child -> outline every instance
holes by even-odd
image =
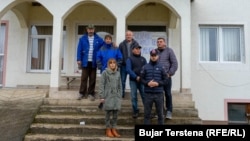
[[[106,136],[111,137],[120,137],[120,136],[117,132],[116,128],[117,124],[118,111],[121,109],[122,91],[122,87],[120,73],[117,69],[118,69],[117,63],[115,59],[112,58],[108,60],[107,67],[102,73],[101,75],[101,79],[99,89],[99,94],[100,100],[103,104],[103,108],[106,112],[105,118],[106,132]],[[112,119],[109,118],[113,115]]]

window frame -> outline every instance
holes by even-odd
[[[228,116],[227,114],[228,118],[228,124],[248,124],[249,121],[248,120],[246,115],[248,111],[247,110],[247,106],[248,108],[250,104],[248,103],[229,103],[227,104]]]
[[[52,60],[51,60],[53,36],[53,32],[51,35],[32,35],[32,26],[51,26],[53,31],[53,26],[51,25],[45,25],[33,24],[29,26],[29,38],[27,60],[27,72],[36,73],[38,72],[43,73],[49,73],[51,72],[51,68]],[[45,54],[44,65],[44,69],[33,69],[31,68],[32,58],[32,51],[33,47],[32,45],[33,39],[45,39]],[[66,33],[66,28],[63,28],[63,38],[62,40],[63,44],[62,54],[62,60],[63,60],[62,64],[64,64],[62,67],[61,71],[64,72],[65,72],[66,53],[66,51],[67,45],[64,43],[67,43],[66,39],[67,34]]]
[[[240,64],[245,62],[245,51],[244,34],[244,26],[242,25],[200,25],[199,28],[199,58],[199,62],[206,63],[235,63]],[[238,61],[227,61],[223,59],[225,52],[223,48],[223,37],[224,39],[223,33],[223,29],[227,29],[225,28],[235,28],[239,29],[240,33],[239,41],[240,45],[239,50],[240,50],[239,55],[240,53],[240,60]],[[213,61],[211,59],[209,60],[202,60],[202,36],[201,29],[207,29],[210,28],[215,28],[216,30],[217,39],[216,37],[217,43],[215,43],[217,46],[217,60]]]

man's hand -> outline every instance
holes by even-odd
[[[158,82],[156,82],[153,80],[151,80],[148,84],[149,87],[155,87],[159,86]]]
[[[138,82],[140,81],[140,77],[138,75],[136,78],[137,83]]]

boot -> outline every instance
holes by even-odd
[[[116,129],[114,128],[111,129],[113,135],[115,136],[113,137],[120,137],[120,135],[118,134]]]
[[[107,128],[106,131],[106,136],[109,137],[114,137],[114,134],[113,136],[112,132],[110,128]]]

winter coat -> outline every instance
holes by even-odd
[[[134,55],[134,54],[128,58],[126,62],[126,70],[129,75],[129,79],[133,81],[136,81],[137,76],[140,76],[140,72],[142,68],[146,63],[147,65],[147,61],[143,56],[139,55]]]
[[[107,63],[109,59],[113,58],[117,61],[118,67],[121,65],[122,61],[122,57],[123,57],[119,49],[119,48],[113,46],[113,43],[109,44],[107,44],[105,43],[100,49],[97,53],[96,64],[97,62],[97,68],[101,70],[101,74],[107,67]]]
[[[178,63],[175,55],[173,50],[171,48],[167,47],[165,47],[164,50],[160,51],[162,50],[159,50],[159,60],[158,60],[161,65],[163,65],[163,66],[166,70],[167,73],[171,76],[173,76],[177,70],[178,68]]]
[[[167,81],[166,71],[165,70],[163,66],[157,62],[152,62],[150,59],[150,62],[144,66],[143,67],[140,75],[141,81],[144,85],[144,89],[145,93],[149,93],[162,94],[164,90],[164,85],[166,85]],[[151,80],[158,82],[159,86],[155,87],[149,87],[148,84]]]
[[[132,55],[132,48],[135,47],[139,46],[138,42],[136,40],[132,39],[132,44],[131,42],[130,50],[127,49],[127,41],[126,40],[122,41],[119,45],[119,48],[123,56],[123,58],[122,65],[125,66],[126,66],[126,62],[129,56],[127,55],[130,54]],[[129,52],[131,53],[128,53]]]
[[[77,51],[77,61],[81,61],[82,63],[81,62],[82,67],[87,67],[88,63],[89,46],[88,35],[87,33],[83,35],[79,40]],[[97,67],[96,62],[96,58],[97,52],[101,47],[104,43],[103,39],[95,33],[94,33],[93,50],[92,64],[92,68],[96,68]]]
[[[122,87],[120,73],[119,71],[112,71],[112,70],[108,68],[106,69],[105,69],[101,75],[100,85],[99,86],[99,96],[101,99],[105,99],[103,107],[104,110],[119,110],[121,109],[122,91]]]

